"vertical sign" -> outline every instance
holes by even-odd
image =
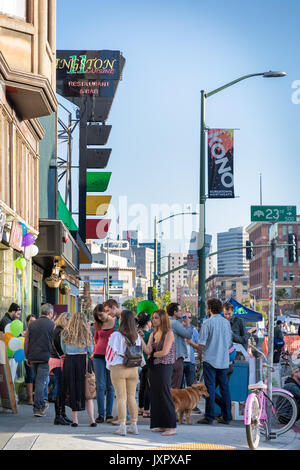
[[[208,129],[208,198],[234,198],[233,164],[233,129]]]

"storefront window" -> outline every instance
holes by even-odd
[[[12,16],[18,17],[23,19],[26,21],[26,9],[27,0],[0,0],[0,13],[3,13]]]

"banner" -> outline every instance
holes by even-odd
[[[233,129],[209,129],[208,132],[208,198],[234,198],[233,162]]]

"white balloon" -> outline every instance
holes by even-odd
[[[29,257],[33,257],[37,255],[39,251],[38,247],[35,245],[31,245],[27,247],[26,248],[26,255]]]
[[[17,351],[17,350],[22,348],[22,342],[19,338],[13,337],[8,343],[8,348],[12,351]]]
[[[11,333],[10,327],[10,323],[9,323],[5,326],[4,331],[6,333]]]

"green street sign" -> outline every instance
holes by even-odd
[[[279,222],[297,222],[296,215],[296,206],[258,206],[251,206],[251,222],[272,222],[270,223]]]

